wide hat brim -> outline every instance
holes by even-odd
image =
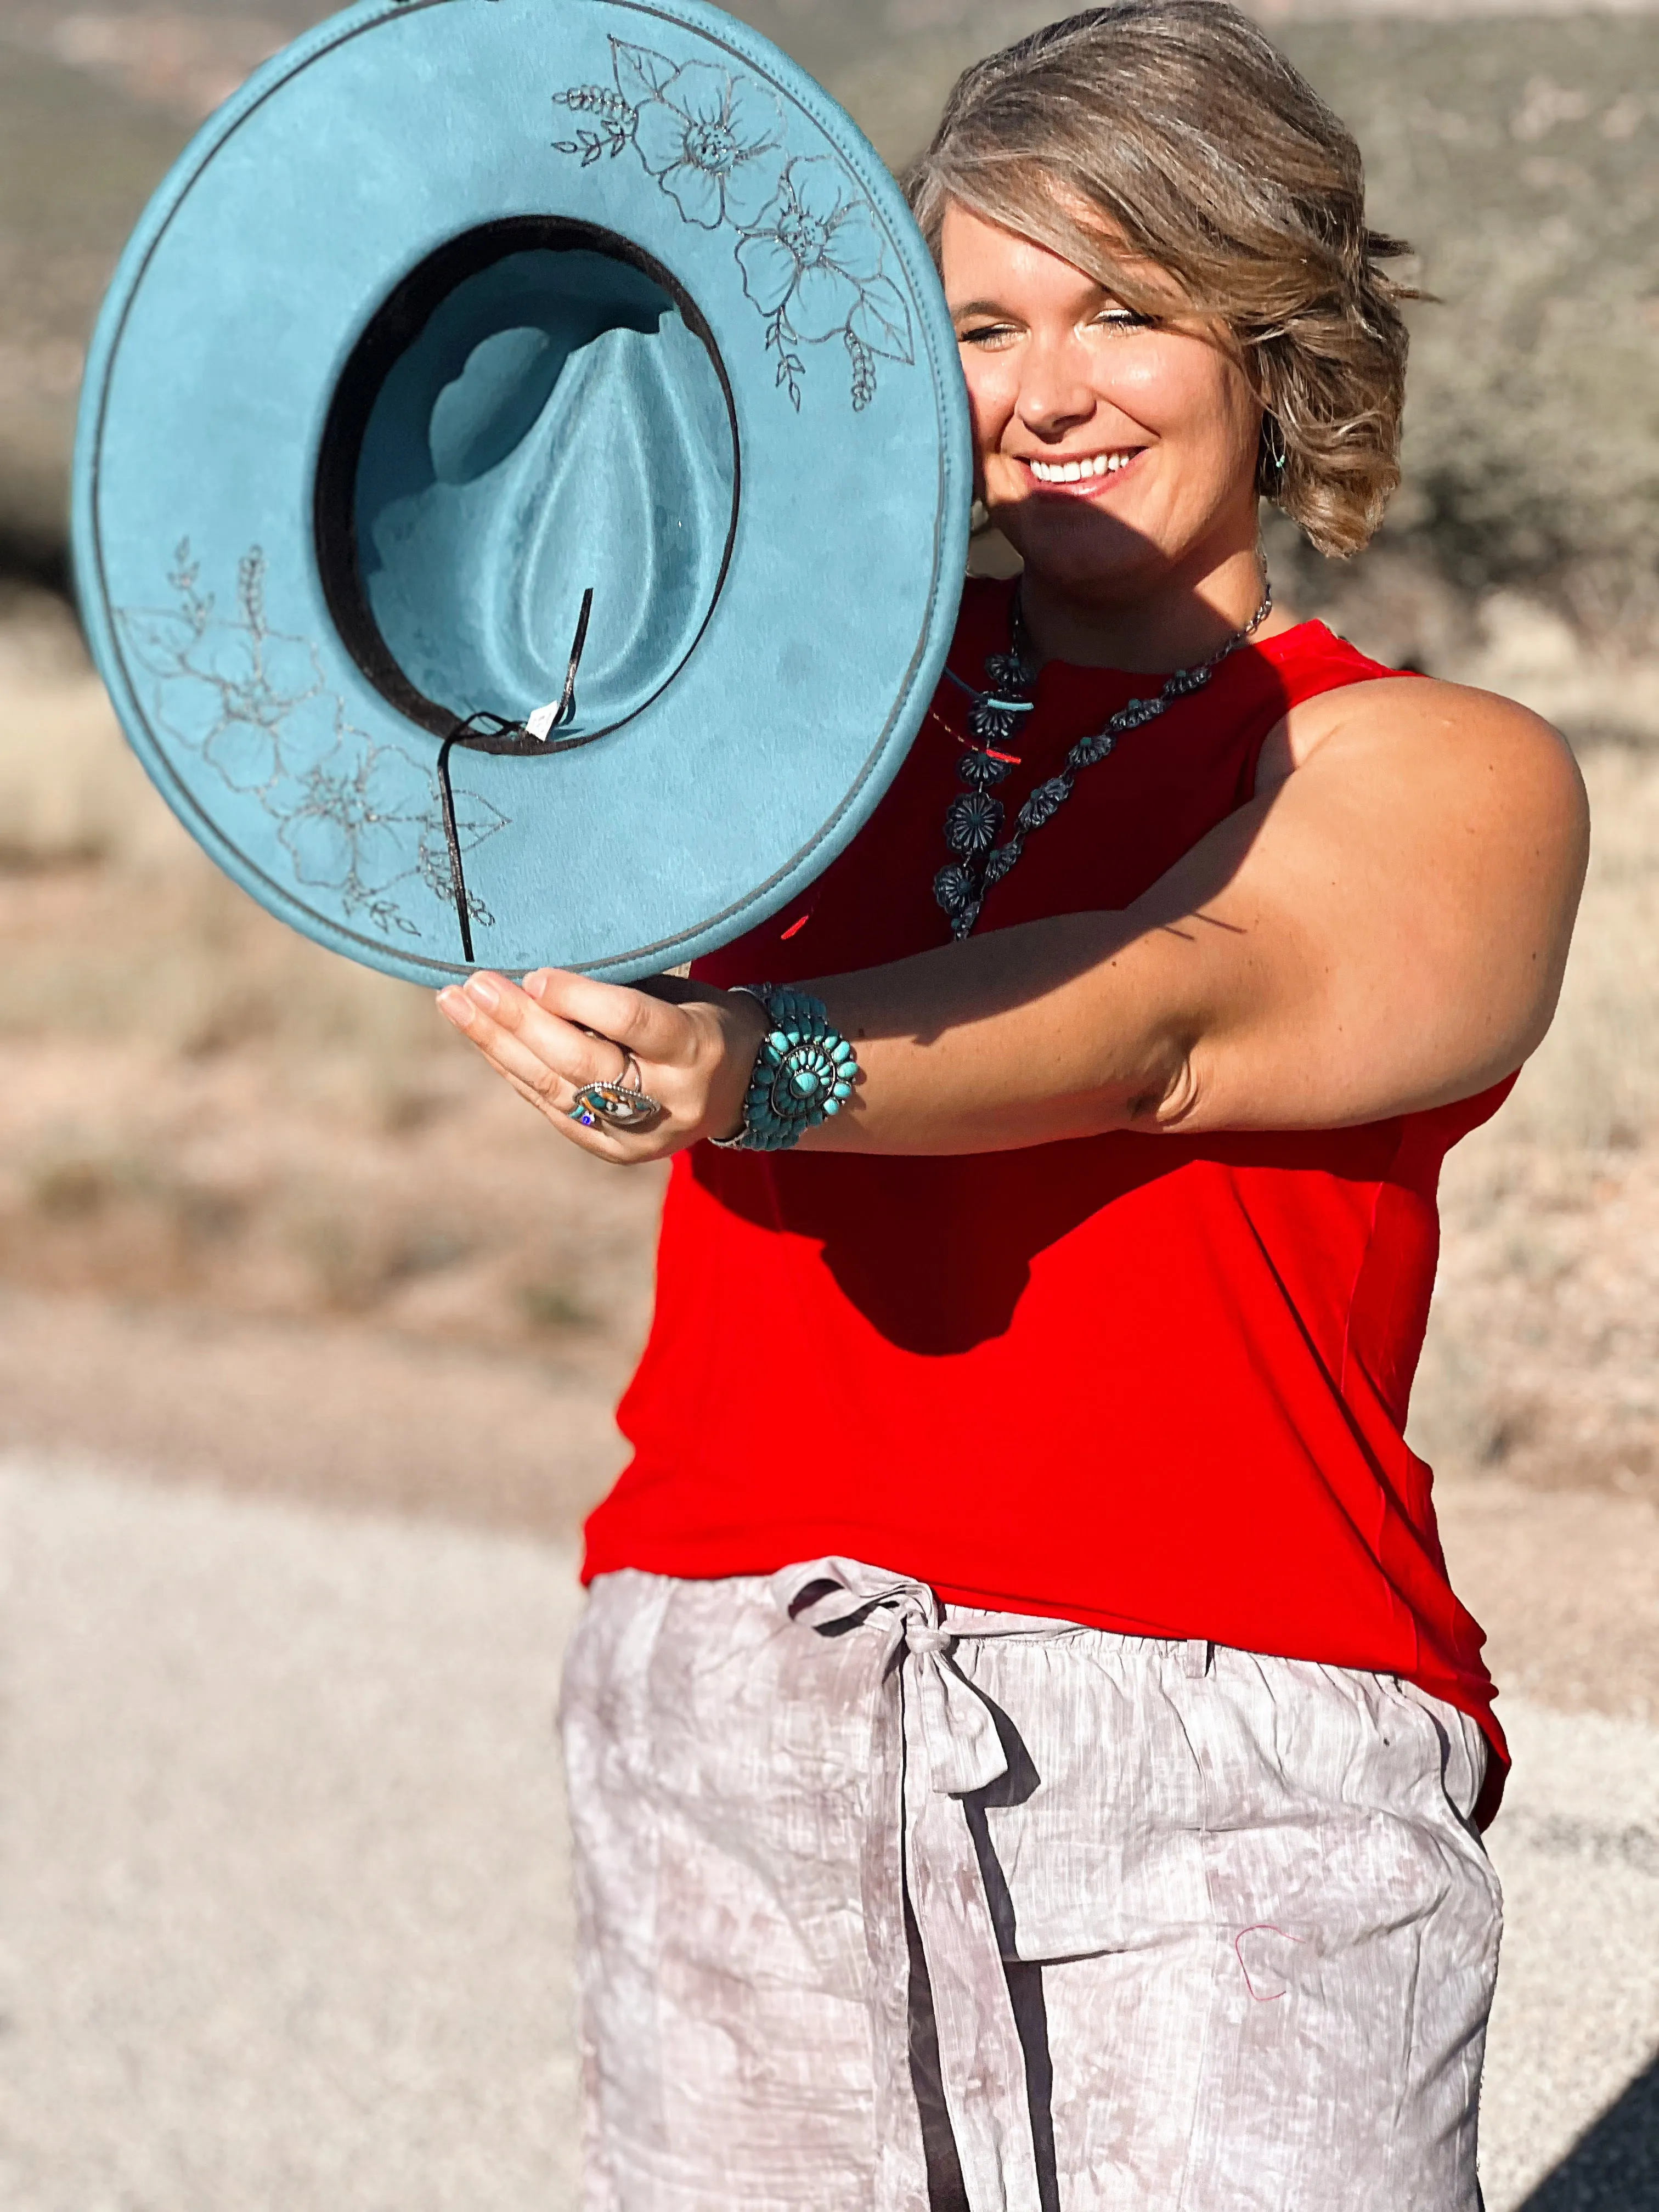
[[[890,781],[926,711],[949,647],[965,560],[972,472],[966,406],[951,327],[926,247],[880,159],[823,90],[759,36],[692,0],[370,0],[309,33],[263,69],[199,134],[154,200],[118,270],[88,363],[75,474],[76,568],[88,639],[125,730],[171,806],[218,862],[268,908],[335,951],[417,981],[465,973],[452,854],[459,852],[476,962],[516,973],[544,962],[625,980],[690,961],[787,906],[854,836]],[[616,721],[542,757],[454,750],[447,835],[438,770],[444,717],[343,615],[330,529],[355,560],[349,487],[333,495],[343,392],[414,276],[481,237],[610,245],[674,294],[717,369],[730,434],[731,525],[656,682],[636,682]],[[536,700],[443,700],[519,718]]]

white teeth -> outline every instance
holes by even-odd
[[[1077,483],[1118,472],[1133,457],[1132,453],[1099,453],[1084,459],[1064,462],[1046,462],[1032,459],[1029,465],[1038,481],[1047,483]]]

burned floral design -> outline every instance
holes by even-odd
[[[913,356],[908,305],[884,267],[884,247],[872,208],[839,163],[826,156],[797,157],[784,172],[778,194],[763,218],[738,245],[737,256],[748,296],[768,319],[768,345],[780,355],[779,381],[788,383],[799,405],[794,383],[804,365],[789,353],[790,340],[817,345],[840,337],[853,360],[854,408],[866,405],[875,389],[875,358],[880,355],[908,363]]]
[[[778,191],[784,167],[782,118],[775,100],[763,88],[704,63],[693,62],[677,70],[637,110],[633,137],[644,166],[678,204],[684,219],[712,231],[728,222],[744,231],[761,220]]]
[[[179,547],[168,580],[177,604],[169,609],[119,611],[117,619],[134,659],[149,682],[149,707],[156,730],[202,759],[234,793],[253,799],[271,820],[300,885],[334,894],[346,919],[365,918],[385,934],[420,935],[393,894],[416,879],[441,902],[453,906],[454,896],[435,774],[398,746],[377,743],[348,720],[343,700],[328,687],[311,641],[272,629],[265,609],[265,556],[255,547],[240,562],[234,611],[219,611],[215,595],[201,589],[200,568],[186,540]],[[454,799],[464,853],[507,825],[507,817],[478,794],[457,789]],[[474,900],[474,918],[488,926],[492,917]]]
[[[574,136],[554,141],[556,150],[579,157],[585,166],[633,150],[686,221],[711,232],[726,226],[739,234],[735,251],[746,295],[765,319],[765,349],[776,357],[775,382],[799,411],[808,364],[801,349],[840,342],[850,359],[852,404],[861,411],[875,396],[879,358],[909,365],[915,359],[909,304],[887,268],[887,249],[874,210],[845,165],[831,155],[788,155],[782,113],[775,94],[757,80],[703,60],[678,64],[653,50],[611,39],[613,83],[571,87],[554,99],[575,118]]]

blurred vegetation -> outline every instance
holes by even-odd
[[[1653,522],[1659,483],[1659,18],[1599,15],[1454,21],[1374,18],[1275,23],[1273,34],[1355,129],[1366,154],[1376,218],[1419,246],[1422,281],[1441,302],[1415,311],[1407,487],[1382,541],[1468,595],[1504,586],[1553,597],[1591,634],[1650,635],[1659,605],[1659,564]],[[178,107],[159,104],[155,51],[65,36],[74,24],[147,21],[143,0],[89,16],[49,17],[29,0],[0,0],[0,567],[61,573],[64,490],[79,351],[121,240],[189,128],[183,75]],[[734,11],[791,51],[851,108],[889,161],[900,165],[925,138],[954,74],[971,58],[1057,12],[1022,0],[743,0]],[[312,0],[198,1],[195,9],[174,3],[165,21],[198,17],[244,53],[251,26],[288,35],[328,12]],[[1303,601],[1317,603],[1334,580],[1285,547]],[[127,70],[84,65],[106,48]],[[121,88],[143,82],[143,103]]]
[[[1423,283],[1440,301],[1415,309],[1404,489],[1381,542],[1421,550],[1450,581],[1473,592],[1508,586],[1561,597],[1587,629],[1652,635],[1659,599],[1659,21],[1587,16],[1567,20],[1286,26],[1279,34],[1285,49],[1354,128],[1364,151],[1375,217],[1419,246]]]
[[[67,468],[82,352],[95,308],[117,255],[155,183],[186,135],[183,123],[133,103],[112,87],[26,49],[0,45],[0,570],[54,580],[63,577]]]

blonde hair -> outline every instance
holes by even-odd
[[[931,144],[904,179],[910,202],[937,258],[945,208],[951,202],[1056,252],[1105,283],[1129,306],[1156,313],[1159,301],[1121,259],[1123,248],[1173,276],[1196,309],[1225,324],[1266,411],[1256,484],[1326,555],[1346,556],[1365,545],[1396,486],[1407,338],[1399,302],[1419,295],[1382,268],[1410,248],[1365,224],[1362,160],[1352,134],[1255,25],[1224,0],[1115,0],[1041,30],[970,67],[956,83]]]

